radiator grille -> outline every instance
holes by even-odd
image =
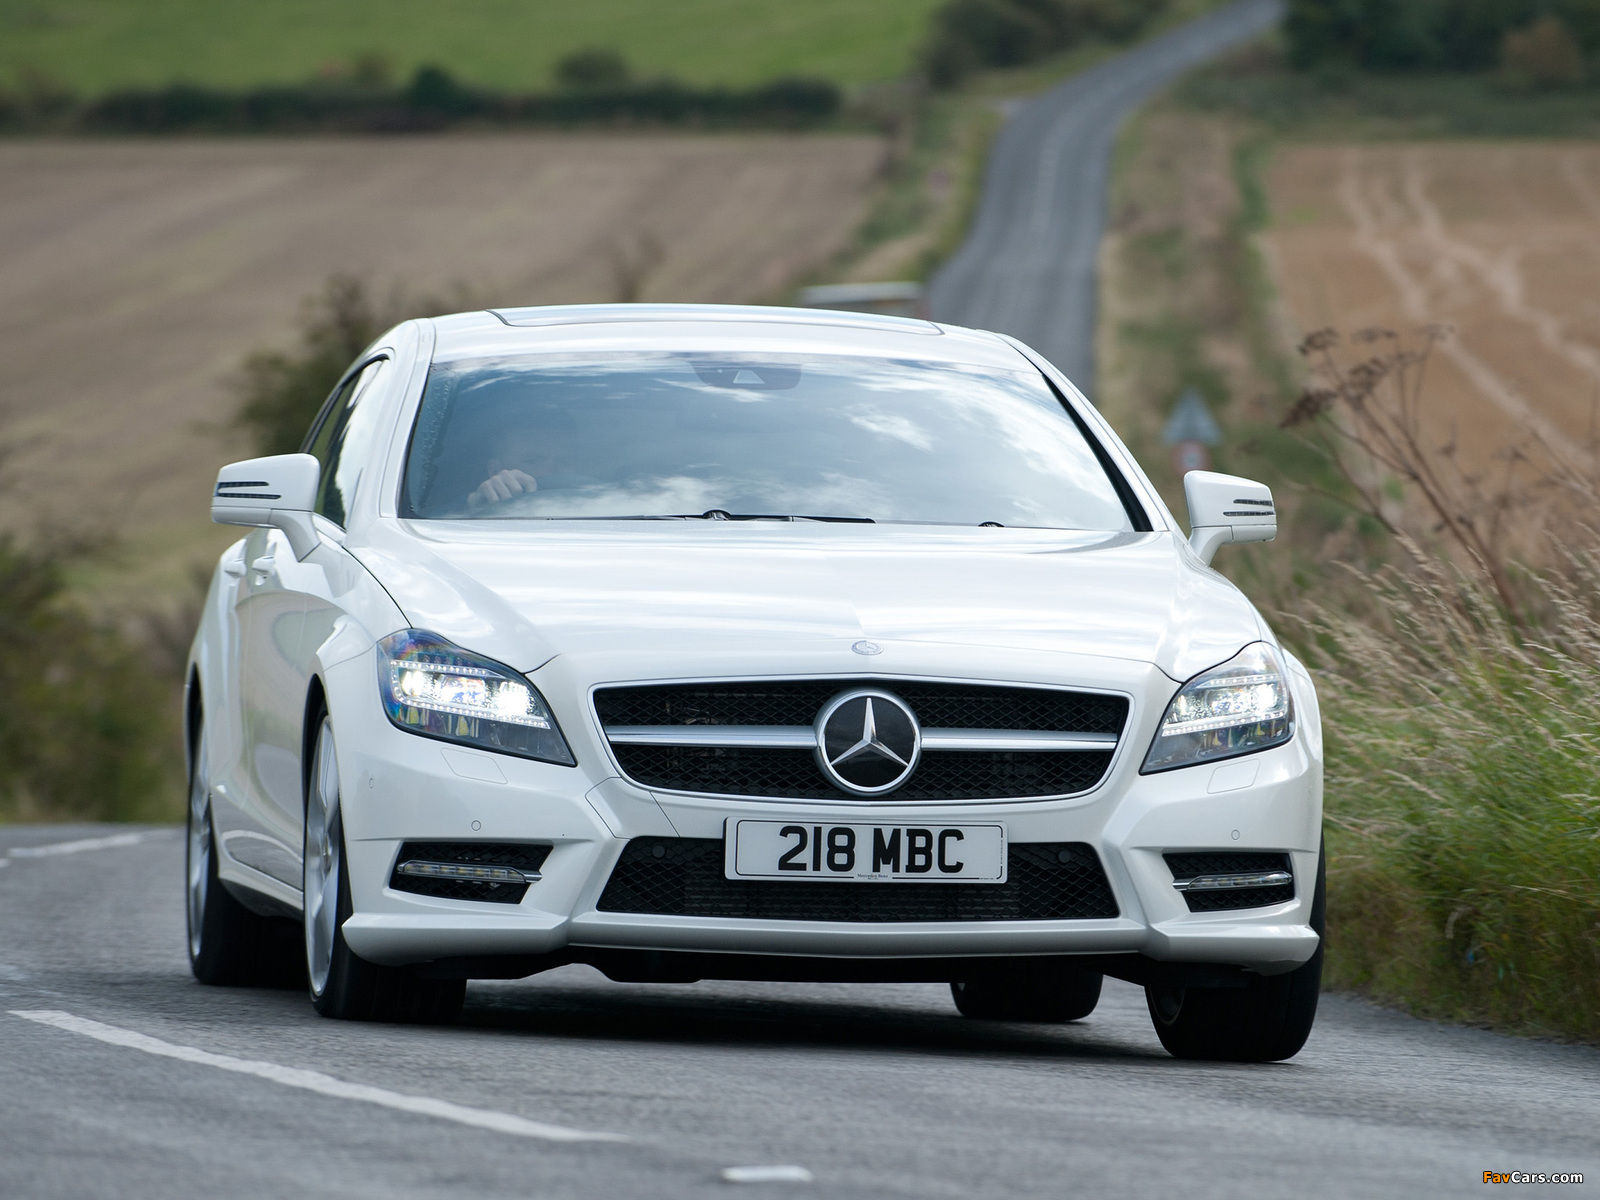
[[[824,703],[842,691],[859,687],[882,687],[901,697],[914,709],[923,728],[1009,729],[1121,734],[1129,702],[1123,697],[1049,689],[859,678],[852,679],[656,685],[602,688],[595,692],[595,705],[602,725],[751,725],[810,726]]]
[[[891,691],[911,707],[924,731],[954,729],[1120,735],[1127,718],[1129,701],[1123,697],[1051,689],[864,679],[614,686],[597,690],[594,703],[602,726],[713,728],[720,725],[810,727],[827,700],[850,688],[876,686]],[[834,786],[818,767],[810,749],[612,743],[622,772],[644,787],[715,794],[834,800],[860,800]],[[1101,750],[925,750],[915,774],[892,794],[895,800],[993,799],[1064,795],[1090,790],[1104,777],[1113,757],[1114,745]]]
[[[1008,882],[999,885],[967,884],[787,882],[726,879],[724,872],[724,844],[721,840],[648,837],[629,841],[603,892],[597,908],[611,912],[784,920],[860,922],[921,922],[1042,920],[1113,918],[1120,912],[1095,850],[1086,843],[1013,844],[1009,847]]]

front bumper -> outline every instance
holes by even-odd
[[[557,711],[583,767],[562,767],[457,747],[392,728],[374,701],[370,663],[361,658],[327,675],[337,737],[354,913],[344,925],[345,940],[363,959],[391,965],[582,956],[581,951],[652,951],[859,961],[1053,955],[1137,955],[1162,963],[1216,964],[1276,975],[1310,959],[1320,941],[1310,924],[1321,824],[1321,764],[1310,681],[1294,676],[1303,730],[1287,745],[1225,763],[1141,776],[1137,764],[1164,703],[1136,704],[1124,747],[1104,781],[1090,793],[1067,800],[952,803],[858,805],[654,794],[617,777],[602,746],[577,715]],[[725,820],[736,817],[949,824],[1002,821],[1012,842],[1084,842],[1096,848],[1117,901],[1119,915],[1107,919],[915,922],[780,921],[599,911],[599,897],[629,839],[639,837],[722,838]],[[516,905],[437,899],[388,887],[401,844],[406,840],[542,842],[553,846],[539,879]],[[1291,855],[1297,894],[1287,903],[1246,910],[1191,913],[1162,855],[1194,850],[1283,852]]]

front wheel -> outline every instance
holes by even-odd
[[[1324,846],[1319,858],[1310,924],[1322,940],[1310,961],[1283,975],[1254,979],[1243,988],[1146,987],[1147,1003],[1155,1030],[1164,1047],[1176,1058],[1241,1062],[1271,1062],[1293,1057],[1304,1045],[1313,1026],[1317,1008],[1324,955],[1326,890]]]
[[[318,727],[307,797],[303,865],[304,928],[307,969],[313,1006],[324,1017],[349,1020],[377,1020],[443,1023],[457,1016],[465,999],[465,980],[428,980],[399,969],[372,964],[356,955],[345,942],[341,928],[353,911],[344,843],[337,759],[331,722],[325,713]]]
[[[292,923],[251,912],[225,888],[219,877],[215,825],[207,776],[208,742],[203,724],[197,735],[190,774],[185,873],[187,946],[192,973],[200,983],[217,986],[233,985],[292,986],[298,975],[294,953],[285,953],[285,928],[292,935]]]

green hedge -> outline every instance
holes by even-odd
[[[84,103],[60,103],[47,113],[18,102],[0,103],[0,122],[16,127],[51,127],[105,133],[381,132],[429,131],[465,124],[493,126],[590,124],[805,127],[828,121],[838,113],[843,98],[837,85],[823,80],[785,79],[750,88],[697,88],[669,79],[530,93],[508,93],[468,85],[438,66],[425,66],[400,88],[371,88],[316,83],[234,90],[176,83],[162,88],[123,88]]]

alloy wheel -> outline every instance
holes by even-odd
[[[331,970],[338,919],[338,892],[342,853],[342,832],[340,816],[338,770],[331,723],[325,716],[318,732],[307,799],[303,875],[305,916],[304,921],[307,964],[312,994],[319,997],[326,990]]]
[[[190,780],[187,837],[187,878],[186,882],[188,939],[191,957],[198,957],[201,952],[211,867],[212,839],[208,786],[205,776],[207,739],[203,728],[195,751]]]

